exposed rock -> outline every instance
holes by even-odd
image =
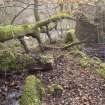
[[[85,44],[89,46],[90,42],[93,43],[97,43],[98,42],[98,38],[97,25],[96,25],[92,23],[88,20],[88,16],[87,18],[86,15],[82,13],[79,13],[76,20],[76,34],[77,38],[81,41],[87,40],[87,42],[89,43]]]

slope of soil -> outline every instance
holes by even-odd
[[[62,85],[64,89],[62,96],[58,97],[53,97],[48,95],[46,91],[45,105],[105,105],[105,80],[99,76],[99,75],[95,73],[92,67],[91,68],[87,68],[85,69],[79,66],[79,62],[77,58],[72,55],[68,54],[68,52],[64,52],[58,51],[58,55],[55,51],[54,54],[55,52],[57,57],[57,55],[59,56],[56,60],[54,64],[54,66],[53,71],[45,72],[40,75],[42,79],[47,86],[52,84],[54,83]]]
[[[53,69],[52,71],[38,72],[35,73],[36,76],[42,79],[42,80],[45,84],[46,88],[46,92],[45,96],[43,100],[43,105],[105,105],[105,81],[101,76],[97,74],[93,68],[94,67],[86,68],[85,69],[81,67],[79,62],[78,57],[75,56],[67,51],[62,51],[58,49],[54,50],[55,49],[50,50],[45,52],[45,55],[49,56],[50,59],[54,61],[53,65]],[[28,75],[26,74],[23,74],[19,75],[9,76],[10,80],[6,80],[5,84],[4,84],[2,80],[0,82],[0,93],[1,91],[0,97],[1,97],[0,101],[0,105],[14,105],[19,105],[18,102],[20,96],[22,92],[22,88],[24,83],[24,78]],[[50,95],[48,95],[48,89],[47,87],[52,84],[56,83],[54,84],[60,84],[64,89],[62,94],[63,95],[54,97]],[[15,96],[12,95],[12,98],[5,97],[10,94],[4,88],[4,96],[3,94],[3,86],[6,84],[9,88],[8,89],[13,92],[14,92],[15,89]],[[2,101],[8,100],[7,101],[7,102],[8,103]],[[2,103],[2,102],[5,103],[3,104]],[[4,97],[4,100],[3,98]]]

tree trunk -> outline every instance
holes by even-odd
[[[34,0],[34,15],[36,22],[40,21],[40,17],[38,11],[38,3],[39,5],[38,0]]]

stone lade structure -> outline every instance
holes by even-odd
[[[79,11],[76,16],[76,37],[81,41],[87,40],[85,41],[87,41],[84,45],[86,46],[83,49],[85,52],[92,56],[100,57],[100,58],[104,59],[105,57],[105,52],[104,54],[105,50],[105,1],[103,0],[98,0],[94,5],[90,6],[85,6],[84,10],[82,7],[82,11]]]

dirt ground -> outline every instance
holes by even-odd
[[[57,59],[53,69],[52,71],[41,73],[41,77],[44,82],[46,85],[50,85],[54,83],[59,84],[62,86],[63,86],[64,90],[62,96],[58,97],[56,97],[48,96],[46,92],[46,96],[45,101],[46,105],[105,105],[105,80],[102,78],[91,69],[93,68],[87,68],[85,69],[80,67],[79,62],[73,55],[67,54],[67,52],[62,52],[64,53],[59,52],[57,53],[59,54],[61,53],[61,56]]]

